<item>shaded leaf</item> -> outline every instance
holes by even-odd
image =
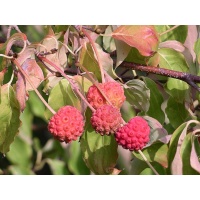
[[[76,96],[71,88],[70,84],[69,83],[66,79],[63,79],[52,89],[48,99],[48,104],[56,111],[63,106],[68,105],[74,106],[75,107],[80,110],[81,110],[80,103],[79,99]],[[52,113],[47,109],[45,113],[45,116],[48,120],[52,115]]]
[[[25,166],[11,165],[11,167],[10,165],[8,169],[9,171],[12,175],[35,175],[33,171]]]
[[[150,91],[149,89],[143,81],[139,80],[130,80],[132,81],[128,81],[124,86],[124,90],[126,98],[127,101],[136,108],[144,111],[145,112],[149,109],[150,103],[149,104],[150,98]]]
[[[153,26],[141,26],[123,25],[119,27],[112,33],[112,37],[116,39],[121,40],[128,44],[129,46],[134,47],[144,56],[150,56],[157,50],[158,42],[158,37],[156,32]]]
[[[188,31],[188,26],[184,25],[182,25],[174,29],[169,32],[164,34],[159,37],[160,42],[166,41],[169,40],[174,40],[178,41],[182,43],[184,43],[186,39]],[[173,25],[156,25],[155,28],[159,34],[164,32],[168,30],[173,27],[175,26]]]
[[[168,118],[171,124],[174,128],[176,128],[181,124],[189,117],[189,113],[187,109],[186,109],[184,104],[176,102],[174,98],[170,97],[168,100],[166,109],[165,110]]]
[[[20,126],[20,121],[19,117],[20,115],[20,111],[19,104],[15,96],[15,94],[12,87],[10,85],[6,84],[1,87],[1,94],[0,99],[1,97],[0,106],[0,111],[1,109],[0,116],[1,125],[0,128],[0,152],[4,154],[8,152],[10,148],[10,146],[14,140],[14,139],[18,132],[18,130]]]
[[[83,158],[88,168],[96,174],[102,175],[105,174],[111,174],[113,171],[116,164],[117,159],[118,155],[117,150],[117,144],[113,135],[109,136],[106,135],[102,136],[101,135],[96,133],[89,122],[89,121],[91,117],[91,111],[87,109],[86,114],[86,124],[85,131],[81,138],[80,142]]]
[[[161,110],[161,106],[163,102],[163,97],[157,86],[155,82],[149,78],[145,77],[143,77],[143,79],[147,87],[149,88],[150,92],[150,106],[147,112],[146,113],[147,115],[152,117],[156,119],[162,124],[163,124],[165,119],[165,115],[162,109]],[[155,111],[156,109],[156,113]]]
[[[122,41],[118,40],[114,40],[115,42],[116,48],[117,58],[116,63],[116,67],[118,67],[125,59],[128,55],[131,49],[131,47],[129,45]]]
[[[87,70],[91,72],[95,75],[99,82],[101,82],[101,74],[99,66],[94,54],[92,47],[90,43],[85,43],[81,50],[80,55],[80,61],[79,61],[81,65],[83,65]],[[83,70],[84,72],[84,69]]]
[[[103,39],[103,45],[104,49],[108,52],[114,52],[112,51],[116,50],[116,48],[114,38],[108,36],[104,36]],[[112,31],[112,26],[108,26],[105,31],[105,35],[109,35],[113,30]]]
[[[69,153],[70,155],[68,161],[68,167],[70,171],[74,174],[79,175],[88,175],[90,174],[90,170],[87,167],[84,162],[81,154],[80,143],[77,141],[73,141],[70,145],[69,149]]]
[[[167,41],[160,43],[159,46],[161,48],[170,48],[175,50],[179,52],[184,52],[185,48],[183,44],[178,41],[174,40],[167,40]]]
[[[143,116],[144,119],[147,120],[148,124],[150,127],[150,140],[146,146],[145,147],[151,146],[151,145],[157,141],[167,144],[169,141],[168,134],[167,132],[161,124],[155,119],[151,117],[147,116]]]

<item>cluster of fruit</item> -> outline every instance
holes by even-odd
[[[118,82],[108,82],[104,83],[99,83],[96,85],[92,85],[89,89],[86,96],[87,100],[90,104],[95,110],[92,114],[91,121],[92,126],[96,132],[102,135],[107,135],[114,134],[116,140],[118,144],[122,146],[122,147],[131,151],[136,150],[136,151],[141,149],[148,143],[149,139],[150,132],[150,128],[147,122],[141,117],[137,116],[133,118],[127,123],[125,123],[121,116],[120,109],[126,98],[124,94],[124,90]],[[74,107],[68,105],[61,108],[58,111],[50,120],[48,125],[48,129],[53,136],[60,141],[68,143],[74,140],[76,140],[83,134],[84,130],[84,118],[79,110]]]

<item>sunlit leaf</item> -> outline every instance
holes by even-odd
[[[8,152],[10,150],[10,146],[14,140],[15,136],[18,134],[18,130],[20,126],[20,121],[19,117],[20,115],[20,111],[19,104],[15,96],[15,94],[12,87],[10,85],[6,84],[1,87],[1,94],[0,99],[1,97],[0,106],[0,111],[1,109],[0,116],[1,125],[0,128],[0,152],[4,154]]]
[[[64,79],[58,83],[51,91],[50,96],[49,94],[48,104],[56,111],[63,106],[68,105],[74,106],[78,109],[81,110],[80,103],[79,99],[77,97],[74,93],[69,83],[66,79]],[[45,116],[48,120],[52,115],[52,113],[47,109],[45,113]]]
[[[173,25],[156,25],[155,28],[159,34],[163,34],[159,37],[160,42],[166,41],[169,40],[176,40],[182,43],[184,43],[186,39],[188,31],[188,26],[184,25],[179,26],[176,28],[164,34],[161,33],[163,33],[170,29],[171,28],[175,26]]]
[[[150,56],[157,50],[158,42],[158,37],[156,32],[153,26],[143,26],[137,25],[139,26],[127,25],[123,25],[119,27],[112,33],[112,37],[116,39],[121,40],[128,44],[129,46],[134,47],[144,56]]]
[[[112,51],[116,50],[115,42],[113,38],[108,36],[104,36],[103,39],[103,45],[104,49],[108,52],[114,52]],[[107,35],[111,33],[112,31],[112,26],[108,26],[105,31],[105,35]]]

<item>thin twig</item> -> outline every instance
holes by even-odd
[[[30,79],[28,75],[26,73],[22,68],[16,59],[13,59],[12,61],[18,68],[23,75],[29,83],[40,99],[43,103],[52,113],[52,114],[56,114],[56,113],[51,107],[44,99],[37,89],[36,88],[33,83]]]
[[[57,70],[62,76],[68,80],[72,87],[76,92],[79,96],[87,105],[92,111],[93,113],[95,110],[89,103],[83,95],[79,90],[77,87],[67,75],[55,64],[46,58],[39,55],[37,55],[38,59],[41,60],[41,63],[42,61],[45,66],[45,62],[49,64]]]
[[[161,33],[158,34],[161,36],[175,29],[181,25],[176,25],[171,28]]]
[[[160,175],[159,174],[155,169],[150,163],[145,156],[141,150],[138,150],[138,151],[144,160],[151,169],[156,175]]]

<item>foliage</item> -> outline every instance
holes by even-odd
[[[1,26],[0,31],[7,29],[9,33],[1,38],[0,49],[0,142],[0,174],[42,174],[65,175],[114,174],[141,174],[150,175],[154,174],[151,167],[147,165],[141,153],[137,151],[130,152],[119,147],[113,135],[106,135],[102,136],[94,131],[90,121],[93,110],[87,103],[86,94],[90,86],[97,83],[104,83],[110,81],[118,81],[123,88],[126,100],[120,110],[124,121],[127,122],[136,115],[141,116],[147,121],[151,129],[149,142],[141,151],[153,168],[161,175],[194,174],[200,174],[200,129],[199,94],[200,90],[198,86],[200,82],[199,71],[200,57],[199,38],[198,40],[199,30],[197,26],[174,26],[170,25],[156,26],[116,26],[112,25],[104,26],[57,26]],[[70,143],[61,143],[52,137],[47,128],[48,121],[59,108],[66,105],[71,105],[80,110],[85,119],[84,132],[78,141],[74,141]],[[134,66],[150,66],[155,71],[162,67],[164,74],[135,70]],[[190,74],[193,79],[181,78],[185,73]],[[176,77],[172,76],[172,72],[181,72]],[[126,63],[133,63],[133,68],[128,68]],[[18,28],[23,32],[17,32]]]

